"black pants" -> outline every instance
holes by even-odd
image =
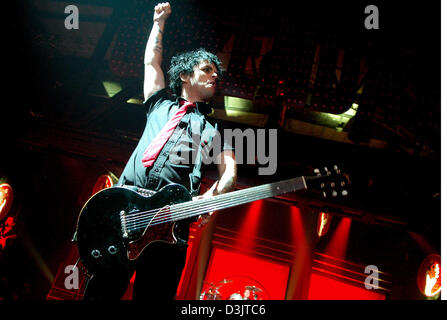
[[[161,242],[154,242],[148,246],[137,260],[135,266],[136,276],[133,289],[133,300],[172,300],[175,296],[177,288],[184,266],[186,257],[187,247],[185,246],[172,245]],[[88,281],[84,295],[84,300],[120,300],[127,288],[131,277],[133,274],[133,270],[117,270],[112,274],[95,275]]]

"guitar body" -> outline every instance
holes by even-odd
[[[105,189],[92,196],[84,206],[78,218],[76,233],[75,237],[81,261],[86,268],[89,274],[112,273],[116,270],[121,269],[131,270],[133,263],[147,246],[154,241],[162,241],[174,244],[178,241],[175,234],[175,222],[167,222],[151,226],[152,221],[142,222],[135,218],[132,223],[126,221],[123,217],[135,215],[136,218],[139,212],[155,211],[154,222],[160,213],[166,216],[170,212],[166,209],[156,210],[158,208],[166,208],[170,205],[190,201],[191,196],[185,187],[175,184],[166,186],[156,193],[150,196],[144,196],[132,190],[122,187],[114,187]]]

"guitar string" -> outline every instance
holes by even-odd
[[[211,200],[211,203],[205,206],[184,214],[176,216],[176,220],[171,218],[179,212],[183,212],[186,208],[197,207],[198,201],[196,202],[189,201],[185,207],[184,203],[172,205],[176,207],[166,207],[174,210],[167,210],[166,213],[158,212],[164,208],[153,209],[149,211],[133,214],[136,215],[140,215],[141,217],[136,220],[126,219],[126,224],[132,225],[132,230],[140,229],[142,227],[146,227],[150,221],[154,222],[163,223],[167,221],[171,221],[180,220],[184,217],[192,217],[199,214],[221,209],[221,208],[215,206],[216,203],[222,206],[230,204],[237,205],[240,200],[248,194],[245,193],[240,193],[235,197],[230,198],[223,201],[216,196],[215,199],[200,199],[208,202]],[[272,196],[271,192],[272,188],[271,189],[272,184],[268,185],[263,185],[256,187],[250,188],[250,192],[252,192],[254,188],[260,189],[261,192],[255,193],[259,196],[261,195],[260,199],[266,198]],[[295,185],[295,190],[302,189],[302,185]],[[289,180],[297,182],[299,178],[294,178]],[[156,212],[153,214],[146,214],[149,212]],[[229,195],[228,193],[220,195],[221,196]],[[239,191],[249,190],[247,189],[243,189]],[[143,217],[141,213],[146,213]],[[269,185],[269,189],[265,188]],[[155,219],[153,217],[157,215]]]
[[[272,187],[266,188],[267,185],[257,186],[259,187],[250,188],[250,192],[243,192],[249,189],[242,189],[235,192],[236,194],[233,193],[233,197],[229,197],[230,193],[218,195],[212,198],[200,199],[196,201],[190,201],[183,203],[174,204],[169,208],[173,209],[168,214],[176,213],[180,210],[187,210],[199,206],[200,202],[204,202],[208,203],[205,207],[209,208],[213,208],[216,204],[221,203],[230,203],[233,201],[238,201],[252,194],[257,195],[266,193],[271,192]],[[164,208],[162,207],[125,216],[125,222],[130,224],[135,223],[142,219],[146,220],[150,213],[159,214],[157,213]],[[151,217],[149,220],[153,218]]]
[[[287,180],[270,184],[261,185],[247,189],[242,189],[235,191],[231,193],[222,194],[215,196],[212,198],[201,199],[194,201],[190,201],[182,203],[173,204],[172,206],[177,206],[183,210],[193,207],[197,206],[201,202],[199,201],[206,202],[220,202],[222,198],[229,197],[232,193],[236,197],[250,196],[251,193],[257,194],[261,192],[273,190],[272,186],[276,185],[277,186],[284,183],[289,182],[289,183],[293,181],[296,183],[300,178],[295,178],[293,179]],[[131,214],[125,216],[126,220],[130,221],[131,219],[135,219],[134,221],[138,220],[138,218],[142,216],[142,218],[146,217],[146,214],[151,213],[156,213],[163,208],[157,208],[146,211],[143,211]]]
[[[162,218],[163,214],[159,212],[165,208],[169,208],[167,215],[172,215],[180,211],[183,211],[194,208],[193,212],[194,211],[199,210],[209,210],[215,208],[219,203],[224,206],[233,202],[236,203],[242,200],[246,195],[240,195],[235,197],[231,197],[223,200],[210,198],[211,199],[202,199],[204,200],[208,200],[206,205],[200,207],[200,201],[189,201],[187,205],[183,205],[186,203],[181,203],[152,210],[153,214],[146,214],[136,219],[134,218],[126,219],[126,223],[137,223],[143,220],[147,220],[146,217],[153,217],[155,214]],[[257,195],[266,194],[270,193],[267,191],[262,192],[258,192]]]
[[[152,219],[152,217],[156,215],[160,218],[164,215],[161,211],[165,208],[170,208],[169,212],[166,213],[166,215],[172,215],[182,211],[195,208],[200,206],[201,202],[208,203],[199,209],[207,208],[211,209],[215,207],[220,203],[223,205],[228,204],[234,201],[236,202],[241,200],[247,196],[247,193],[240,193],[232,197],[228,197],[228,194],[224,194],[216,196],[213,198],[200,199],[196,201],[189,201],[185,203],[180,203],[172,205],[141,212],[127,216],[125,216],[125,224],[134,224],[142,222],[144,223]],[[260,194],[268,191],[259,190],[256,194]]]
[[[196,216],[207,212],[219,210],[214,207],[209,206],[205,206],[176,216],[176,219],[172,219],[172,216],[178,212],[182,212],[184,210],[172,210],[174,211],[167,210],[167,213],[163,213],[159,215],[156,215],[156,218],[153,218],[154,215],[150,215],[153,216],[130,226],[127,231],[132,231],[148,227],[151,221],[150,225],[153,226],[164,223],[170,221],[174,221],[181,220],[185,218]],[[238,201],[230,200],[224,204],[229,204],[233,203],[237,205]]]
[[[148,226],[148,223],[152,221],[151,226],[153,226],[170,221],[182,220],[182,218],[192,217],[198,215],[212,211],[219,210],[219,208],[217,208],[212,204],[206,206],[200,207],[192,211],[187,212],[183,214],[177,215],[176,214],[185,210],[183,208],[176,208],[173,210],[169,210],[165,213],[153,214],[148,215],[148,218],[140,220],[136,223],[126,221],[126,225],[128,223],[131,225],[127,231],[132,231],[144,228]],[[224,206],[233,204],[237,205],[237,204],[242,197],[238,197],[228,199],[224,201],[221,201],[221,205]],[[261,193],[256,194],[262,198],[270,196],[270,189]],[[176,219],[171,219],[174,215]],[[154,218],[154,214],[156,217]]]
[[[214,206],[216,203],[224,206],[229,204],[233,204],[237,205],[238,201],[247,195],[248,192],[242,192],[247,190],[251,193],[259,189],[263,190],[261,193],[257,192],[257,196],[261,195],[261,199],[272,196],[271,192],[274,185],[278,186],[286,182],[295,182],[295,190],[304,188],[301,184],[297,185],[296,182],[302,182],[298,180],[303,177],[295,178],[284,181],[259,186],[248,189],[241,189],[235,197],[222,201],[219,199],[229,195],[229,193],[216,196],[214,198],[201,199],[197,201],[190,201],[183,203],[175,204],[164,208],[169,208],[174,210],[166,210],[166,213],[160,212],[163,208],[159,208],[132,214],[125,217],[128,224],[132,224],[132,228],[127,231],[131,231],[147,227],[149,222],[155,222],[150,225],[153,226],[169,221],[173,221],[180,220],[184,217],[192,217],[204,213],[221,209],[221,208]],[[173,216],[180,212],[184,211],[186,208],[197,207],[197,206],[201,200],[205,202],[212,202],[207,205],[184,214],[178,215],[173,220]],[[138,218],[131,218],[135,216],[141,216]],[[147,214],[150,212],[156,212],[153,214]]]
[[[177,213],[185,210],[185,203],[175,204],[173,210],[166,210],[166,213],[163,213],[147,215],[140,219],[137,223],[133,223],[132,228],[127,231],[131,231],[147,227],[152,220],[151,227],[169,221],[175,221],[183,219],[185,217],[191,217],[212,211],[219,210],[228,205],[237,205],[240,199],[247,195],[241,193],[237,196],[223,201],[219,199],[214,199],[213,203],[207,205],[186,213],[176,216]],[[272,188],[266,189],[256,195],[261,197],[255,200],[251,200],[250,202],[267,198],[272,196],[271,192]],[[295,188],[289,192],[305,189],[304,185],[298,184],[300,185],[295,184]],[[188,207],[197,207],[197,202],[188,201]],[[213,206],[216,202],[222,206],[220,207]],[[265,187],[268,185],[257,186],[260,187]],[[248,202],[241,202],[240,205]],[[200,199],[203,200],[212,200],[210,199]],[[292,180],[297,181],[297,179],[290,179]],[[229,194],[221,194],[225,196]],[[240,191],[247,190],[247,189],[243,189]],[[167,206],[167,209],[172,207]],[[176,219],[172,218],[174,215]],[[149,218],[144,218],[149,216]],[[253,188],[249,189],[253,190]]]
[[[223,198],[228,197],[231,195],[229,194],[234,194],[235,196],[239,196],[247,194],[249,189],[241,189],[230,193],[222,194],[212,197],[214,198],[209,198],[201,199],[193,201],[189,201],[181,203],[173,204],[173,206],[179,206],[185,205],[182,209],[188,209],[188,205],[190,207],[195,206],[201,202],[209,202],[214,201],[216,202]],[[127,215],[126,214],[126,219],[138,219],[138,216],[140,216],[153,212],[158,212],[158,211],[163,208],[157,208],[146,211],[143,211]],[[266,187],[266,185],[263,185],[251,188],[250,187],[250,192],[258,193],[255,191],[261,191],[262,187]]]

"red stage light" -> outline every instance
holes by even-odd
[[[352,220],[349,218],[343,217],[340,221],[328,245],[325,250],[325,254],[336,257],[341,258],[345,258],[348,243],[351,224]]]
[[[258,227],[262,210],[263,200],[259,200],[250,204],[239,232],[241,236],[236,240],[239,242],[238,245],[248,251],[251,247],[251,243],[254,241]]]
[[[6,216],[10,209],[12,205],[13,199],[13,191],[12,187],[8,184],[6,183],[2,183],[4,184],[0,184],[0,220],[1,220]]]
[[[303,222],[303,217],[300,209],[291,205],[290,209],[291,225],[291,234],[294,247],[295,245],[294,259],[288,283],[287,296],[286,298],[292,300],[298,300],[307,299],[307,295],[309,279],[308,277],[312,266],[312,260],[310,252],[309,243],[306,235],[305,226]]]
[[[293,243],[296,247],[296,251],[302,251],[306,249],[308,245],[305,232],[300,209],[294,206],[290,206],[291,220],[291,233],[293,241]]]
[[[97,180],[94,186],[92,191],[92,195],[100,191],[100,190],[108,188],[113,186],[113,182],[112,178],[108,175],[101,175]]]
[[[417,278],[417,284],[419,289],[422,294],[428,297],[433,297],[437,295],[441,290],[441,257],[437,254],[431,254],[427,256],[421,264],[418,271]]]

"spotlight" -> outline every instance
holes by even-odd
[[[330,223],[332,216],[329,214],[323,211],[322,210],[319,214],[319,216],[317,228],[317,233],[319,237],[321,237],[326,234],[329,228]]]
[[[427,297],[435,297],[441,290],[441,257],[437,254],[431,254],[427,256],[421,264],[418,271],[417,278],[417,284],[419,289],[421,293]]]
[[[97,179],[92,191],[92,195],[98,192],[103,189],[108,188],[113,186],[113,180],[111,176],[109,175],[102,175]]]
[[[1,220],[6,216],[10,209],[12,205],[13,199],[13,192],[12,188],[9,184],[5,183],[1,184],[0,185],[0,220]]]

